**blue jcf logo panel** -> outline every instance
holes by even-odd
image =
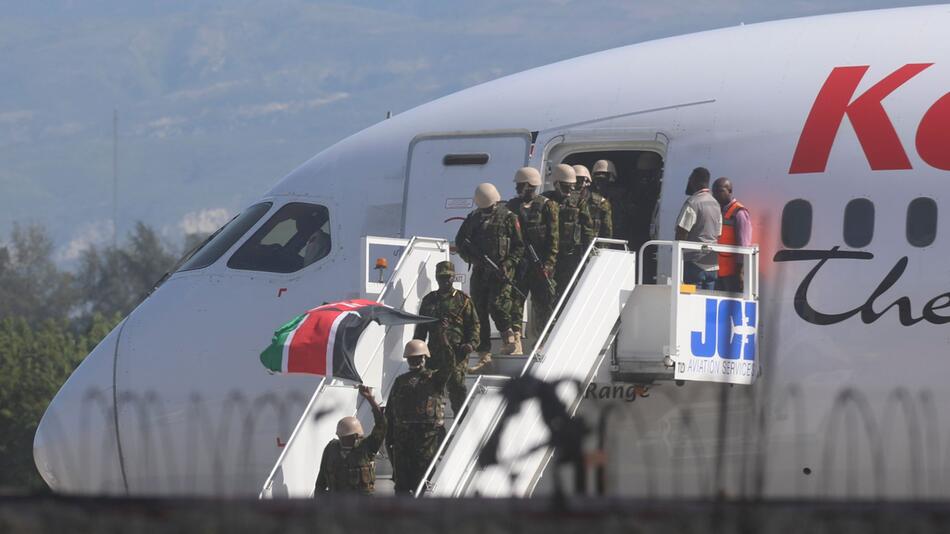
[[[705,331],[691,331],[691,353],[697,357],[712,357],[718,355],[721,359],[732,360],[741,359],[755,361],[755,336],[757,321],[757,303],[728,299],[706,298],[705,303]]]

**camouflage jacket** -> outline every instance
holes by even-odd
[[[388,397],[387,410],[390,422],[396,430],[403,430],[414,427],[421,429],[428,427],[440,427],[444,425],[444,392],[446,384],[451,375],[452,366],[442,366],[436,371],[425,369],[404,373],[396,378]]]
[[[525,255],[523,236],[517,216],[507,209],[503,203],[498,202],[488,211],[477,209],[471,212],[462,224],[456,236],[455,243],[457,252],[467,263],[477,265],[481,264],[481,253],[485,254],[505,271],[508,276],[512,276],[516,267],[521,263]]]
[[[586,202],[591,217],[595,237],[613,238],[613,213],[611,201],[599,193],[585,188],[581,193],[582,202]]]
[[[365,495],[370,495],[374,493],[375,485],[375,457],[384,439],[387,426],[386,418],[382,413],[374,414],[375,422],[373,431],[350,451],[344,455],[339,439],[332,440],[325,448],[323,454],[315,487],[315,495],[331,492],[359,493]]]
[[[478,346],[480,326],[473,302],[469,296],[460,290],[452,289],[451,293],[443,294],[438,291],[432,291],[423,297],[419,310],[419,315],[440,319],[436,322],[416,324],[414,338],[427,341],[431,351],[446,350],[457,357],[458,348],[465,343],[474,347]]]
[[[559,247],[559,206],[556,202],[542,195],[539,195],[527,203],[520,197],[516,197],[508,201],[507,208],[518,216],[526,246],[530,244],[534,249],[543,265],[550,269],[554,267]]]
[[[578,192],[574,192],[565,196],[556,191],[547,191],[543,195],[558,203],[559,207],[559,256],[570,256],[576,254],[582,254],[595,236],[594,225],[587,202],[583,202]]]

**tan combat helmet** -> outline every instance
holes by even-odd
[[[552,180],[556,183],[576,184],[576,174],[574,170],[570,165],[562,164],[558,164],[552,171]]]
[[[636,165],[637,170],[659,170],[662,166],[662,158],[658,153],[652,152],[643,152],[638,157]]]
[[[582,183],[587,184],[591,184],[591,175],[586,166],[582,165],[574,165],[573,167],[576,176]]]
[[[606,173],[611,181],[616,178],[616,171],[615,166],[612,161],[606,160],[598,160],[594,165],[592,170],[592,174],[595,175],[602,173]]]
[[[514,180],[515,184],[526,183],[535,187],[540,187],[542,184],[542,179],[539,171],[532,167],[523,167],[516,172]]]
[[[337,437],[342,439],[343,437],[355,434],[362,438],[364,432],[360,422],[355,416],[348,416],[341,418],[337,425],[336,432]]]
[[[430,356],[429,350],[427,345],[423,340],[413,339],[406,344],[403,357],[407,359],[411,357],[421,356],[428,357]]]
[[[499,193],[494,185],[490,183],[482,183],[476,188],[474,196],[474,201],[477,207],[482,209],[490,207],[501,200],[500,194]]]

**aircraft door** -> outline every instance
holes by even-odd
[[[405,192],[402,235],[406,237],[417,236],[444,238],[453,241],[461,223],[474,206],[472,199],[474,191],[479,183],[492,182],[498,189],[503,200],[514,196],[513,176],[517,169],[526,165],[533,135],[528,130],[501,130],[496,131],[435,134],[424,134],[415,138],[410,145]],[[468,267],[461,259],[452,255],[463,290],[468,291]]]

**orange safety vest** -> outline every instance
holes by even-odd
[[[739,209],[746,209],[739,201],[732,202],[723,215],[721,235],[717,243],[725,245],[738,245],[735,224],[736,224],[735,215]],[[719,267],[718,276],[723,277],[737,274],[738,270],[738,262],[735,254],[731,253],[720,252],[718,255],[719,259]]]

